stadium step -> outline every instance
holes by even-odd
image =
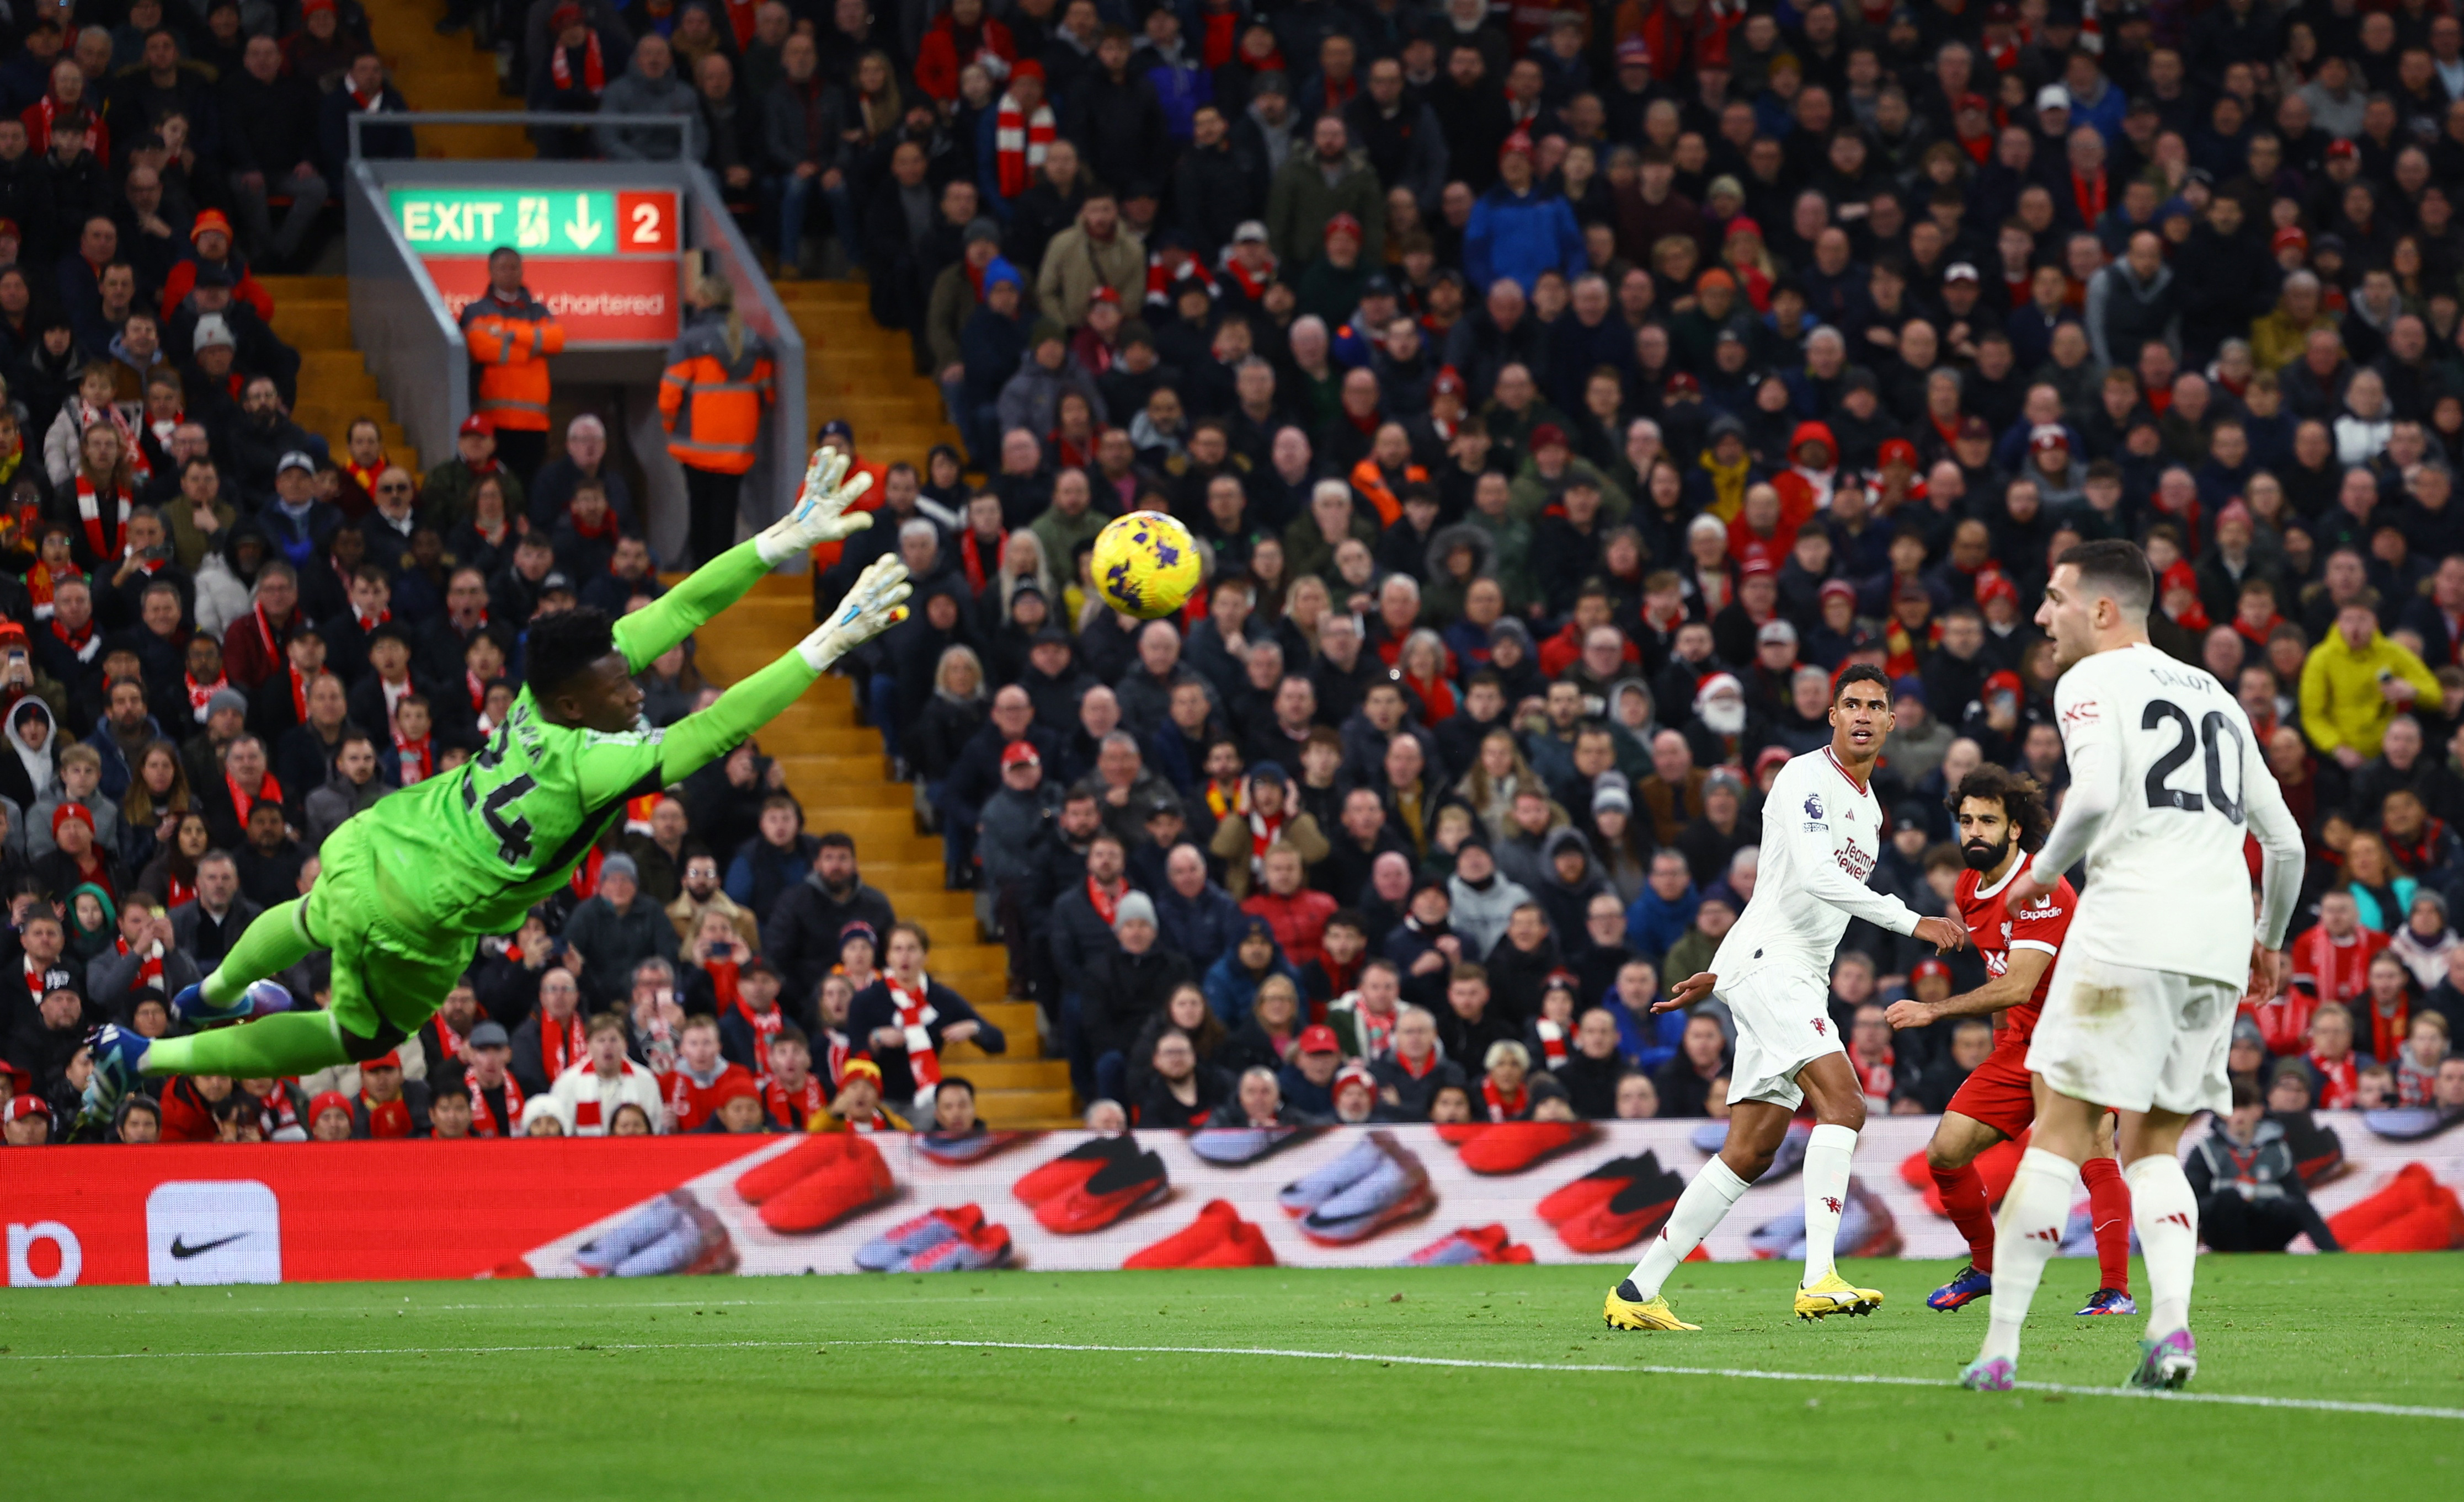
[[[923,925],[933,941],[929,973],[963,995],[1006,1034],[1007,1054],[992,1058],[967,1044],[953,1045],[947,1062],[978,1084],[979,1109],[987,1122],[1001,1127],[1055,1127],[1075,1124],[1074,1103],[1065,1062],[1044,1056],[1034,1005],[1006,999],[1007,957],[1001,946],[977,942],[973,893],[944,889],[941,841],[916,832],[914,787],[891,779],[878,732],[857,723],[854,686],[843,678],[825,678],[758,735],[758,745],[783,770],[788,789],[804,808],[807,832],[844,831],[855,838],[861,876],[887,895],[898,916]],[[776,574],[697,633],[697,663],[717,683],[738,679],[785,652],[811,628],[810,579]],[[880,458],[922,457],[915,453],[882,451]]]
[[[432,24],[446,12],[442,0],[410,0],[371,13],[372,37],[394,83],[414,111],[503,111],[519,108],[519,101],[499,92],[494,54],[478,51],[468,32],[448,36],[435,34]],[[423,126],[416,137],[420,157],[431,159],[529,159],[535,154],[527,134],[518,126]]]
[[[302,361],[292,417],[305,429],[322,436],[338,458],[345,452],[348,427],[361,417],[378,422],[388,458],[418,474],[420,457],[395,420],[363,357],[350,341],[348,299],[344,277],[258,276],[275,304],[274,334],[301,351]]]

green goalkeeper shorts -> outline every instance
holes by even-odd
[[[385,838],[381,825],[364,817],[350,819],[334,832],[319,850],[320,870],[306,901],[308,935],[332,953],[331,1011],[346,1032],[373,1038],[388,1027],[406,1036],[417,1031],[467,971],[475,953],[476,937],[451,931],[421,917],[381,871],[375,842]]]

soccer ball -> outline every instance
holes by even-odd
[[[1104,600],[1114,610],[1145,620],[1165,618],[1181,608],[1198,585],[1202,572],[1194,540],[1182,523],[1166,514],[1149,510],[1128,513],[1106,525],[1094,543],[1091,564],[1094,584]]]

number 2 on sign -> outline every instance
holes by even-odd
[[[620,250],[627,252],[669,252],[676,249],[675,198],[671,192],[620,192],[617,196],[617,211],[621,239]]]

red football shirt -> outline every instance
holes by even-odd
[[[674,1119],[676,1132],[695,1131],[714,1117],[717,1104],[739,1083],[759,1086],[751,1073],[740,1066],[727,1062],[708,1087],[698,1085],[681,1067],[661,1079],[667,1103]]]
[[[2077,894],[2065,878],[2033,905],[2013,913],[2001,895],[2026,861],[2015,861],[1991,889],[1980,889],[1980,872],[1963,871],[1955,894],[1965,925],[1991,975],[1999,977],[2007,970],[2010,951],[2014,947],[2036,948],[2050,955],[2057,953],[2077,906]],[[2045,1000],[2052,974],[2050,966],[2028,1001],[2006,1010],[1995,1022],[1997,1048],[2020,1048],[2029,1042]]]

